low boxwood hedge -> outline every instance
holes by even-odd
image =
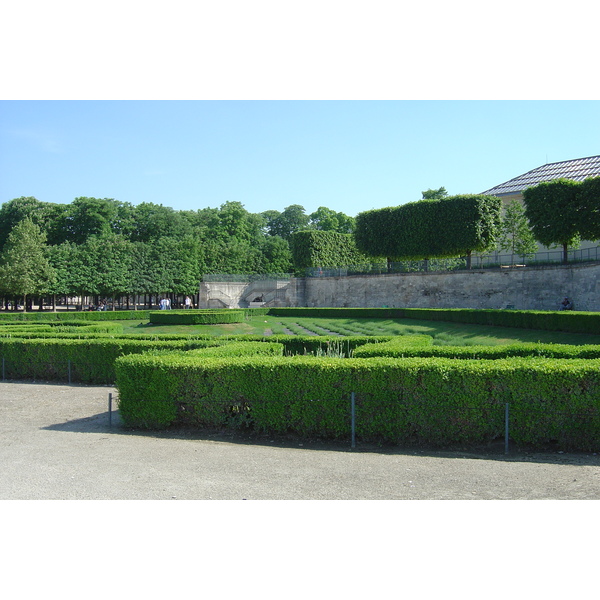
[[[361,346],[354,351],[354,356],[363,358],[376,357],[400,358],[417,357],[441,357],[468,360],[476,360],[485,359],[494,360],[515,357],[541,357],[561,359],[593,359],[600,358],[600,345],[583,345],[579,346],[559,344],[523,343],[494,346],[477,345],[469,346],[434,346],[429,344],[415,345],[408,343],[413,336],[399,337],[383,343],[368,343]]]
[[[148,320],[149,311],[143,310],[125,310],[123,311],[74,311],[52,312],[14,312],[10,311],[4,312],[0,312],[0,322],[27,321],[35,321],[39,322],[72,320],[95,321],[136,320]]]
[[[244,322],[246,314],[243,310],[228,309],[226,310],[184,310],[176,311],[170,310],[150,312],[149,317],[150,322],[155,324],[176,325],[220,324]]]
[[[94,384],[112,384],[115,380],[114,362],[117,357],[128,354],[146,352],[150,350],[188,350],[220,345],[227,342],[216,340],[139,340],[108,337],[103,339],[36,339],[0,338],[0,356],[2,360],[4,377],[8,379],[23,379],[67,381]]]
[[[600,443],[600,360],[559,360],[543,358],[515,358],[492,361],[459,361],[443,358],[413,358],[402,360],[383,358],[357,359],[335,359],[303,356],[287,357],[244,357],[214,358],[172,353],[168,355],[132,355],[119,358],[116,363],[120,407],[127,426],[152,428],[180,424],[208,427],[251,427],[257,431],[337,438],[350,436],[349,397],[355,391],[356,404],[357,436],[366,441],[439,445],[486,443],[504,435],[504,404],[511,403],[511,438],[519,444],[539,446],[556,441],[562,448],[584,451],[598,450]]]

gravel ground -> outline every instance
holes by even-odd
[[[108,396],[115,388],[14,382],[0,382],[0,499],[50,499],[219,500],[377,500],[556,499],[600,499],[600,456],[592,454],[546,453],[512,453],[505,457],[502,447],[484,454],[386,449],[362,446],[352,451],[348,445],[305,442],[293,439],[253,438],[220,433],[173,431],[155,433],[126,430],[120,422],[117,411],[112,413],[112,426],[108,418]]]

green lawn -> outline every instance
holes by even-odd
[[[161,333],[206,334],[217,336],[244,334],[266,335],[289,333],[307,335],[309,330],[318,335],[330,335],[334,333],[341,335],[396,335],[425,334],[433,336],[435,344],[458,345],[497,345],[524,342],[558,343],[578,345],[589,344],[600,344],[600,335],[567,333],[486,326],[405,319],[319,319],[266,316],[255,316],[242,323],[218,325],[198,325],[194,326],[176,325],[169,326],[153,325],[145,321],[122,321],[125,333]]]

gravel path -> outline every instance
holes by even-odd
[[[173,431],[158,433],[129,431],[122,426],[115,412],[111,428],[108,421],[108,394],[116,391],[112,388],[13,382],[1,382],[0,390],[0,499],[188,499],[251,500],[308,499],[415,499],[600,499],[600,456],[591,454],[512,454],[507,457],[501,452],[484,455],[454,452],[420,452],[359,447],[354,451],[344,444],[302,443],[298,440],[250,439],[224,434]]]

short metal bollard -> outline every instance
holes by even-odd
[[[109,427],[112,427],[112,393],[108,393],[108,413]]]
[[[356,444],[355,435],[355,394],[353,391],[351,394],[351,448],[355,448]]]
[[[505,454],[509,454],[509,403],[506,403],[505,406]]]

